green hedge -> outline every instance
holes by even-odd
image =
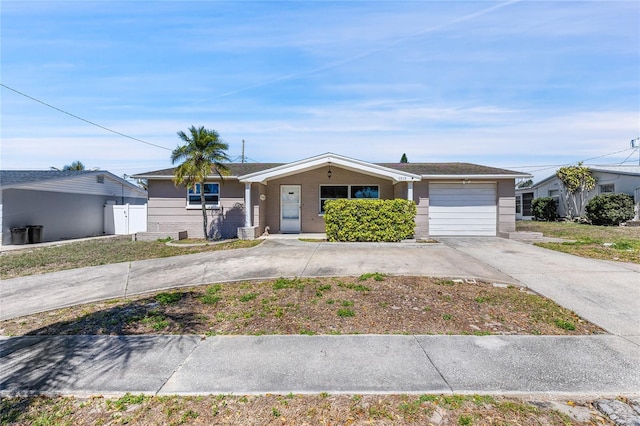
[[[635,214],[634,209],[634,202],[632,197],[623,193],[605,193],[593,197],[586,205],[585,210],[587,218],[595,225],[617,225],[633,218]]]
[[[326,226],[326,233],[328,241],[371,242],[395,242],[414,237],[415,219],[417,209],[414,202],[402,199],[389,200],[369,199],[336,199],[325,202],[325,213],[324,218]]]

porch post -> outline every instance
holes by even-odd
[[[413,200],[413,181],[409,181],[408,183],[408,187],[407,198],[410,202],[411,201]]]
[[[251,215],[252,211],[251,196],[251,183],[246,181],[245,186],[245,222],[244,226],[247,227],[251,227]]]

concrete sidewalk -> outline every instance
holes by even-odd
[[[202,338],[195,336],[34,336],[0,340],[3,367],[0,373],[0,395],[36,394],[91,395],[120,395],[127,393],[195,395],[199,394],[332,393],[361,394],[430,393],[443,394],[558,395],[587,398],[625,395],[637,397],[640,393],[640,377],[637,369],[640,347],[621,337],[608,335],[559,337],[555,336],[439,336],[352,335],[348,336],[235,336]]]

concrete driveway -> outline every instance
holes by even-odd
[[[302,242],[298,240],[265,240],[261,245],[248,249],[212,252],[99,266],[6,280],[0,282],[0,319],[6,319],[78,304],[145,293],[172,288],[222,282],[290,277],[341,276],[358,276],[364,273],[378,272],[401,275],[420,275],[442,277],[471,277],[493,281],[514,283],[512,278],[458,250],[442,244],[395,243],[340,243]]]
[[[530,289],[553,300],[613,334],[627,336],[640,344],[640,265],[631,263],[615,262],[583,258],[542,248],[519,242],[497,238],[442,238],[441,241],[450,248],[467,255],[489,267],[493,267]]]
[[[640,265],[587,259],[544,249],[520,242],[498,238],[440,238],[441,244],[417,243],[341,243],[305,242],[289,239],[271,239],[254,248],[206,253],[107,265],[6,280],[0,282],[0,320],[87,302],[128,296],[172,288],[212,283],[284,277],[353,276],[371,272],[381,272],[390,274],[466,278],[477,278],[490,281],[523,285],[561,304],[613,334],[629,336],[640,341]]]

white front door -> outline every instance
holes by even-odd
[[[281,185],[281,192],[280,207],[281,215],[280,228],[282,233],[300,233],[300,199],[301,189],[300,185]]]

